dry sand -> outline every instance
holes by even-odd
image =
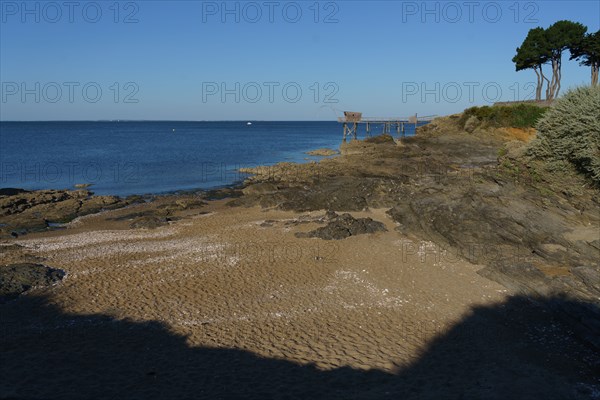
[[[70,314],[107,314],[119,319],[164,322],[177,333],[188,336],[189,345],[245,349],[263,356],[315,364],[320,368],[351,367],[392,371],[396,366],[409,362],[429,340],[463,318],[473,306],[491,304],[505,300],[505,288],[476,274],[477,267],[446,255],[432,243],[404,237],[394,231],[394,224],[384,210],[354,213],[355,217],[371,217],[386,224],[389,232],[353,237],[340,241],[295,238],[293,233],[318,228],[316,223],[298,224],[298,213],[224,207],[221,200],[203,210],[210,212],[154,230],[98,230],[98,217],[87,217],[74,222],[70,231],[43,235],[18,242],[47,259],[46,264],[60,266],[69,273],[66,281],[50,290],[52,302]],[[304,216],[319,216],[324,212],[312,212]]]

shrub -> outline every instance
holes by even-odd
[[[600,184],[600,86],[596,87],[585,86],[569,91],[554,104],[540,120],[537,125],[538,135],[530,144],[528,151],[529,155],[555,163],[559,161],[567,161],[571,163],[580,171],[592,179],[596,184]]]
[[[472,107],[465,110],[459,122],[463,128],[471,117],[475,117],[484,125],[492,127],[504,127],[527,128],[534,127],[538,120],[543,116],[548,108],[533,104],[518,104],[516,105],[511,105]]]

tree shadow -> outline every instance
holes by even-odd
[[[105,315],[72,315],[61,311],[44,297],[25,296],[0,307],[0,350],[0,399],[228,399],[233,398],[266,399],[574,399],[597,398],[599,385],[594,386],[600,357],[597,351],[577,341],[567,328],[548,311],[545,303],[570,300],[558,298],[542,299],[534,303],[523,297],[514,297],[494,307],[479,307],[448,331],[440,333],[423,351],[418,359],[392,373],[379,370],[360,370],[347,367],[324,371],[312,365],[302,365],[284,360],[263,358],[247,351],[219,348],[189,347],[184,336],[175,334],[159,322],[142,323],[115,319]],[[411,334],[398,329],[398,343]]]

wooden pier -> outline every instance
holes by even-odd
[[[391,134],[392,127],[394,127],[398,135],[405,136],[405,124],[414,124],[416,130],[419,122],[429,122],[435,118],[435,115],[431,116],[418,117],[417,114],[409,117],[393,117],[389,118],[373,117],[363,117],[361,112],[349,112],[344,112],[344,117],[339,117],[337,121],[343,124],[343,140],[345,143],[347,136],[352,136],[352,139],[356,140],[358,127],[359,124],[366,124],[366,135],[367,137],[371,136],[371,124],[383,124],[383,134]]]

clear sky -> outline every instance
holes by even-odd
[[[97,120],[102,119],[189,120],[331,120],[343,110],[361,111],[368,116],[442,115],[461,111],[468,106],[488,104],[493,101],[523,99],[533,94],[533,71],[515,72],[511,58],[531,27],[546,27],[562,18],[583,23],[591,32],[600,29],[600,1],[322,1],[113,1],[0,1],[0,80],[2,84],[0,120]],[[562,89],[589,83],[590,70],[568,59],[568,52],[564,57]]]

